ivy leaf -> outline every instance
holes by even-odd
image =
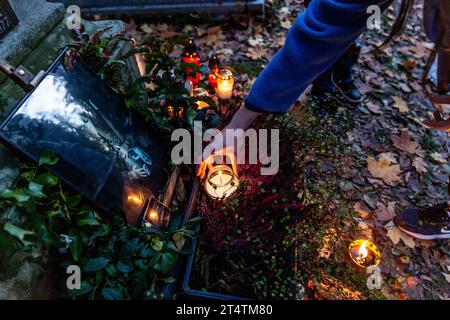
[[[28,189],[31,195],[37,198],[45,198],[46,196],[43,192],[43,188],[44,186],[35,182],[31,181],[28,186]]]
[[[116,267],[112,264],[109,264],[105,269],[106,271],[110,276],[115,277],[117,275],[117,271]]]
[[[21,175],[25,180],[30,181],[33,179],[34,175],[34,171],[32,170],[24,172]]]
[[[19,189],[13,190],[7,189],[1,193],[0,198],[7,199],[15,199],[18,203],[22,203],[26,202],[31,198],[23,189]]]
[[[128,273],[132,271],[133,270],[133,266],[130,262],[121,260],[116,264],[117,269],[122,272],[124,273]]]
[[[126,243],[122,248],[120,252],[120,259],[128,259],[134,255],[137,247],[139,243],[139,239],[138,238],[134,238]]]
[[[172,236],[177,251],[181,251],[183,248],[185,244],[185,238],[181,232],[177,232]]]
[[[33,244],[34,243],[25,240],[26,235],[32,235],[35,233],[34,232],[26,230],[23,229],[14,225],[8,221],[4,225],[3,229],[11,235],[16,237],[22,242],[24,246],[28,246]]]
[[[110,288],[103,288],[102,293],[104,299],[109,300],[123,300],[124,298],[121,290],[120,289]]]
[[[161,263],[161,270],[165,273],[167,273],[172,267],[176,261],[176,255],[171,253],[172,252],[163,252],[162,255],[160,265]]]
[[[158,238],[154,238],[152,242],[152,248],[156,251],[158,252],[162,250],[163,246],[163,244]]]
[[[77,225],[80,226],[89,225],[93,226],[96,225],[100,225],[100,221],[99,220],[94,212],[91,212],[87,214],[83,214],[79,216],[77,216]]]
[[[102,257],[97,257],[99,258],[90,259],[83,267],[83,271],[88,272],[93,272],[101,270],[107,266],[110,260],[106,258]]]
[[[57,185],[58,181],[58,178],[54,175],[48,172],[47,172],[36,177],[35,182],[41,184],[45,186],[53,186]]]
[[[51,150],[46,149],[42,154],[39,160],[39,166],[48,165],[55,165],[58,161],[59,160],[55,153]]]

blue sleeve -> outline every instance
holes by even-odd
[[[350,45],[365,29],[370,15],[366,13],[368,6],[379,5],[382,10],[390,4],[392,0],[312,0],[307,10],[298,17],[288,33],[284,47],[278,51],[266,68],[257,78],[246,100],[246,107],[257,112],[285,113],[312,81],[324,71],[332,66],[337,59],[341,56]]]

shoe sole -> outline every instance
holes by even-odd
[[[356,105],[364,101],[362,97],[360,100],[354,100],[350,98],[348,98],[344,92],[337,84],[332,78],[331,81],[339,92],[343,95],[344,99],[348,101],[350,103]]]
[[[431,235],[426,235],[415,233],[405,229],[400,226],[397,225],[398,228],[402,231],[412,236],[421,240],[435,240],[446,239],[450,239],[450,232],[449,234]]]

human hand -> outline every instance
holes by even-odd
[[[423,124],[430,128],[440,130],[450,130],[450,118],[448,119],[443,119],[438,111],[433,112],[433,120],[425,120],[424,119]]]
[[[206,174],[206,170],[211,168],[215,159],[221,157],[227,161],[226,163],[231,165],[236,176],[238,176],[237,155],[241,150],[236,150],[235,145],[235,139],[233,138],[227,140],[227,130],[235,130],[240,129],[245,131],[256,118],[260,114],[243,107],[236,112],[231,121],[221,132],[221,134],[217,134],[214,139],[203,151],[202,158],[196,163],[201,163],[197,167],[197,174],[202,180]]]
[[[226,136],[226,130],[230,129],[227,125],[222,131],[215,135],[212,141],[203,151],[201,162],[197,167],[197,176],[199,176],[201,180],[206,176],[206,171],[211,169],[213,164],[219,160],[223,163],[229,164],[231,165],[235,175],[238,176],[237,157],[237,151],[235,148],[234,139],[231,141],[227,141]]]

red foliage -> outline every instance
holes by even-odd
[[[239,251],[251,250],[251,243],[258,243],[258,249],[270,250],[274,244],[279,245],[286,235],[286,226],[295,226],[295,222],[299,216],[303,205],[297,198],[301,185],[296,173],[281,170],[277,175],[260,175],[261,164],[255,165],[245,165],[241,166],[240,187],[235,193],[224,201],[219,200],[203,199],[200,206],[200,215],[205,218],[203,233],[205,238],[218,250]]]

